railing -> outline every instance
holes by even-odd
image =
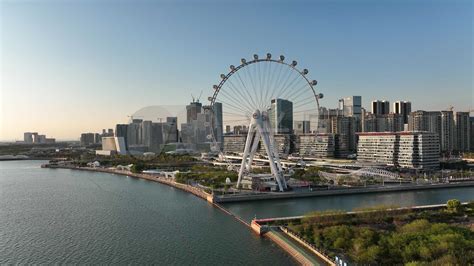
[[[324,257],[324,259],[333,263],[336,264],[336,263],[335,259],[331,258],[331,256],[318,248],[313,244],[307,241],[301,236],[295,232],[288,228],[284,226],[279,226],[280,230],[281,230],[287,234],[292,236],[302,242],[315,253],[319,255],[320,256]]]

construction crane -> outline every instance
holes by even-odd
[[[143,116],[132,115],[128,115],[126,116],[130,118],[130,121],[133,121],[135,119],[133,118],[139,117],[143,118]]]
[[[197,102],[198,104],[202,95],[202,91],[203,93],[202,89],[199,95],[200,96],[196,98],[192,95],[194,94],[191,94],[192,98],[192,102]]]

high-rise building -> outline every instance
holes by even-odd
[[[203,106],[196,102],[194,102],[187,106],[187,123],[181,123],[181,139],[183,143],[192,144],[199,150],[208,150],[211,146],[214,136],[220,147],[222,147],[223,137],[223,126],[222,107],[222,103],[215,102],[213,106]],[[228,131],[230,131],[230,126],[228,126]]]
[[[386,132],[382,133],[359,133],[359,139],[357,151],[357,160],[363,162],[370,162],[396,166],[397,167],[415,169],[425,171],[435,170],[439,168],[439,139],[437,133],[427,132]]]
[[[351,117],[333,117],[331,120],[331,133],[338,134],[337,140],[340,145],[337,155],[343,157],[348,153],[356,150],[356,135],[355,135],[357,128],[357,124],[358,118],[353,116]]]
[[[474,151],[474,117],[470,117],[470,151]]]
[[[455,139],[456,141],[455,146],[455,150],[462,152],[465,152],[470,150],[470,134],[472,134],[471,129],[470,121],[469,112],[456,112],[454,117],[455,123]]]
[[[455,136],[455,127],[453,111],[441,111],[441,125],[440,140],[441,150],[447,152],[451,152],[454,150],[455,146],[456,139]]]
[[[193,101],[188,105],[186,106],[187,116],[187,123],[191,123],[192,121],[197,119],[197,114],[201,113],[202,105],[203,104],[197,101]]]
[[[305,121],[295,121],[294,124],[294,133],[297,134],[306,134],[310,133],[310,121],[303,120]]]
[[[322,106],[319,110],[319,117],[316,117],[316,119],[310,115],[310,132],[315,133],[313,132],[326,133],[330,133],[332,132],[331,127],[331,119],[334,117],[343,117],[344,115],[343,110],[338,108],[334,109],[328,109]]]
[[[25,132],[24,135],[24,142],[27,143],[31,144],[33,143],[34,135],[38,135],[38,133],[36,132]]]
[[[167,117],[166,119],[166,123],[163,124],[163,137],[164,143],[173,143],[178,142],[178,130],[177,125],[178,122],[177,117]]]
[[[370,113],[366,113],[362,119],[362,132],[393,132],[404,131],[404,127],[403,118],[401,115],[392,113],[383,115],[377,115]]]
[[[349,96],[351,97],[346,97],[339,100],[339,109],[342,110],[344,116],[352,117],[353,116],[360,118],[362,110],[362,97],[360,96]]]
[[[141,123],[144,121],[141,119],[133,119],[131,123],[128,125],[127,132],[127,145],[129,148],[133,146],[137,146],[141,144],[142,144],[141,133]]]
[[[125,146],[128,150],[128,124],[117,124],[115,130],[115,136],[118,137],[122,137],[124,140]]]
[[[221,144],[223,143],[223,110],[222,103],[219,102],[215,102],[212,109],[213,113],[213,115],[211,115],[211,119],[214,119],[211,124],[214,128],[213,129],[214,131],[214,135],[217,141]]]
[[[96,143],[95,138],[95,133],[82,133],[80,139],[81,146],[86,146],[91,145]]]
[[[271,128],[272,126],[274,134],[291,134],[293,131],[293,102],[283,99],[276,98],[271,100],[271,107],[268,112],[268,116],[270,121]]]
[[[441,112],[437,111],[424,111],[418,110],[420,111],[411,112],[409,116],[408,123],[408,131],[425,131],[438,133],[440,136],[441,132]]]
[[[373,100],[371,104],[371,108],[372,113],[376,115],[380,115],[389,114],[390,112],[390,102],[385,100]]]
[[[407,101],[397,101],[393,103],[393,111],[395,114],[399,114],[402,115],[403,119],[403,123],[406,124],[408,123],[408,116],[411,112],[411,102]]]

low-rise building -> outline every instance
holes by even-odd
[[[335,145],[335,134],[307,134],[303,135],[298,135],[299,156],[310,157],[323,158],[334,157]]]
[[[381,163],[402,168],[406,168],[422,170],[434,170],[439,168],[439,160],[440,156],[439,143],[439,138],[436,133],[428,132],[374,132],[370,133],[358,133],[359,139],[357,153],[357,160],[363,162]]]
[[[227,153],[243,153],[245,148],[245,143],[247,135],[239,134],[235,134],[231,135],[224,135],[224,140],[223,151]]]
[[[123,154],[127,154],[127,150],[125,144],[124,138],[122,137],[103,137],[102,140],[102,150],[97,150],[95,154],[102,155]]]

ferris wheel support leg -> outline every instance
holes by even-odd
[[[242,160],[237,183],[237,187],[238,189],[241,185],[242,178],[244,171],[247,167],[246,168],[247,163],[247,159],[250,153],[250,146],[252,142],[252,139],[256,132],[255,125],[255,121],[252,120],[251,124],[250,124],[245,146],[244,153],[242,156]]]
[[[268,119],[264,121],[264,126],[265,130],[269,133],[269,138],[272,149],[271,150],[273,153],[272,157],[273,157],[277,167],[279,176],[280,176],[282,185],[284,189],[288,189],[286,182],[286,181],[283,175],[283,170],[276,145],[274,137],[273,130]]]
[[[249,161],[247,165],[247,171],[250,171],[252,166],[252,165],[256,150],[257,150],[258,144],[260,140],[260,134],[258,130],[255,130],[255,133],[252,146],[249,157]]]
[[[271,147],[271,143],[268,128],[264,127],[262,122],[260,121],[258,125],[258,129],[262,138],[264,146],[265,149],[268,156],[271,171],[278,184],[279,189],[282,193],[284,190],[284,188],[282,184],[282,175],[278,168],[277,167],[273,150]]]

